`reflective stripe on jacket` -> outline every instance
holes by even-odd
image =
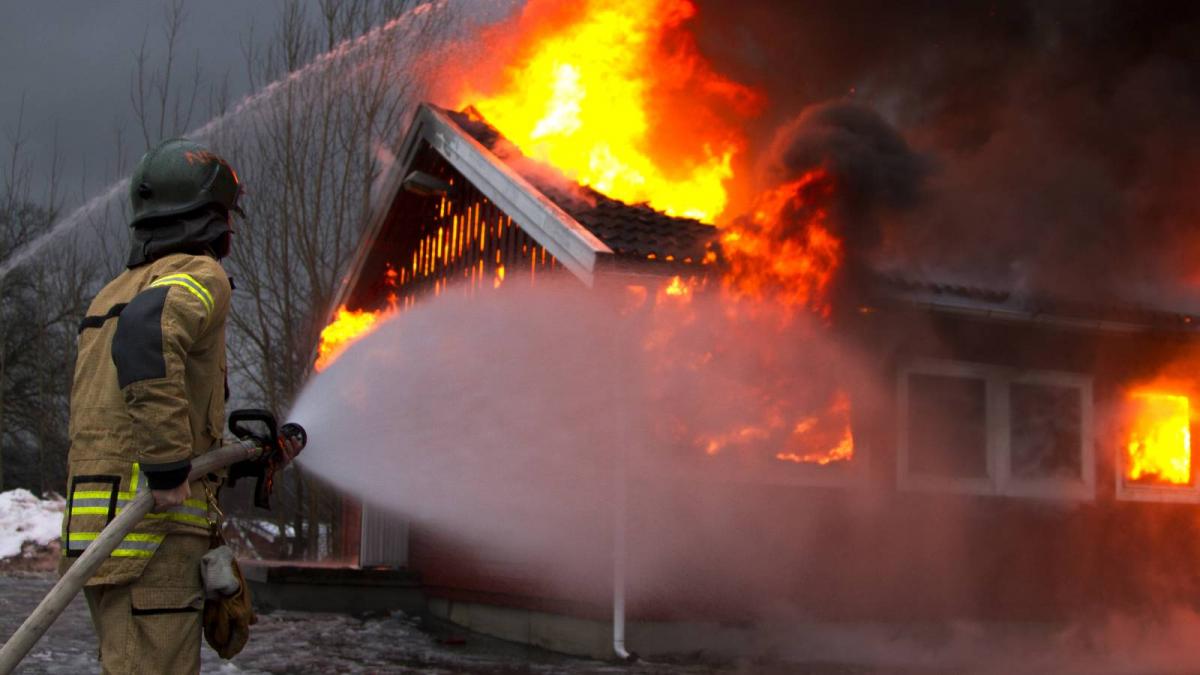
[[[191,459],[220,444],[224,419],[225,383],[225,328],[231,292],[229,280],[218,262],[209,256],[174,254],[123,272],[96,295],[80,328],[77,359],[71,401],[69,470],[67,502],[63,523],[63,561],[59,569],[63,572],[100,532],[139,493],[158,485],[176,484],[189,470]],[[207,513],[203,483],[196,481],[191,484],[191,496],[183,505],[148,515],[121,543],[88,584],[121,584],[136,579],[167,533],[207,533]]]

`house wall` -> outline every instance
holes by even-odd
[[[970,318],[896,304],[860,311],[856,302],[839,302],[846,313],[835,317],[834,329],[861,350],[877,377],[867,391],[851,391],[856,449],[854,467],[833,466],[785,480],[679,471],[629,472],[625,521],[630,619],[655,621],[805,619],[842,621],[1055,620],[1102,612],[1199,603],[1200,587],[1193,572],[1200,561],[1197,503],[1125,500],[1116,479],[1120,432],[1112,421],[1128,386],[1150,377],[1191,347],[1191,337],[1059,327],[1049,320],[1006,321]],[[1030,497],[1005,490],[908,485],[900,470],[903,427],[900,379],[906,368],[925,361],[948,362],[1010,378],[1049,373],[1086,382],[1093,420],[1087,462],[1094,474],[1083,490],[1059,495],[1052,488]],[[446,196],[399,192],[349,294],[353,308],[403,307],[456,281],[477,293],[500,283],[530,282],[558,267],[557,261],[471,186],[431,148],[420,148],[411,166],[455,186]],[[499,552],[469,532],[449,532],[430,523],[411,523],[408,560],[432,598],[602,619],[610,613],[616,511],[602,508],[543,531],[541,549]]]
[[[1128,385],[1152,376],[1190,345],[1190,339],[1173,336],[1107,333],[1059,328],[1042,323],[986,321],[896,308],[843,318],[836,327],[874,359],[881,396],[853,395],[856,445],[865,468],[841,481],[750,482],[741,478],[630,475],[626,526],[630,619],[748,621],[785,618],[845,621],[936,621],[958,619],[1010,621],[1063,620],[1115,610],[1134,610],[1200,603],[1200,585],[1194,572],[1200,560],[1200,524],[1196,504],[1122,500],[1118,495],[1115,463],[1121,439],[1110,419]],[[1018,372],[1049,371],[1078,375],[1090,382],[1094,408],[1094,486],[1087,495],[1029,497],[901,488],[898,473],[898,376],[905,364],[922,358],[977,363]],[[449,533],[417,527],[412,532],[412,566],[421,573],[432,597],[600,618],[608,611],[611,575],[612,513],[601,512],[580,526],[593,544],[590,561],[577,570],[586,583],[549,583],[555,574],[548,561],[496,558]],[[563,532],[564,546],[575,546],[572,532]]]

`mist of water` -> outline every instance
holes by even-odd
[[[439,554],[456,558],[449,566],[501,573],[510,590],[607,606],[611,595],[618,476],[626,481],[629,609],[677,615],[741,617],[758,632],[749,648],[778,658],[978,672],[1132,672],[1180,670],[1200,622],[1191,610],[1166,608],[1150,623],[1112,614],[1065,624],[1014,623],[1000,630],[969,621],[945,621],[946,610],[980,573],[967,534],[981,527],[971,498],[905,499],[870,479],[826,488],[804,477],[804,467],[774,460],[761,443],[730,446],[711,456],[693,439],[703,431],[737,428],[757,409],[773,406],[761,392],[783,399],[782,415],[822,404],[830,380],[853,387],[861,426],[869,430],[891,400],[872,374],[879,364],[828,337],[825,328],[737,310],[702,296],[668,311],[631,311],[626,289],[591,289],[540,281],[538,287],[505,287],[484,301],[447,293],[387,320],[307,384],[289,417],[307,427],[311,443],[299,460],[304,469],[370,505],[406,519]],[[829,622],[844,607],[854,615],[881,616],[883,623]],[[422,566],[438,585],[439,564]],[[1075,504],[1044,506],[1070,514]]]
[[[311,431],[302,465],[345,490],[455,536],[476,541],[494,556],[537,559],[551,577],[573,588],[607,589],[613,481],[621,460],[635,480],[661,483],[654,490],[672,492],[670,477],[680,459],[697,452],[689,436],[678,432],[731,428],[749,403],[738,399],[742,378],[757,373],[764,382],[777,367],[827,373],[838,366],[834,348],[776,349],[765,359],[762,352],[742,347],[755,327],[693,321],[685,332],[670,336],[672,355],[662,359],[663,328],[647,313],[622,313],[624,296],[539,281],[539,288],[507,288],[482,303],[455,296],[420,305],[391,320],[353,346],[306,387],[290,416]],[[764,468],[729,456],[721,471],[754,471]],[[707,357],[703,373],[695,367]]]

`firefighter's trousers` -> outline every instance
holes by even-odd
[[[178,674],[198,673],[200,665],[200,642],[202,634],[203,591],[200,573],[200,560],[210,547],[207,536],[172,534],[166,537],[146,566],[142,575],[130,584],[89,586],[85,588],[85,595],[100,644],[100,656],[105,674],[122,675],[129,673]]]

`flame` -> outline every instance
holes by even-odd
[[[1139,390],[1129,395],[1132,417],[1126,449],[1126,476],[1129,480],[1184,485],[1191,483],[1189,404],[1188,396],[1161,391]]]
[[[706,455],[713,456],[732,446],[753,447],[782,446],[787,449],[775,451],[773,458],[779,461],[824,466],[853,460],[854,454],[854,439],[850,419],[850,399],[844,390],[835,390],[832,402],[827,409],[801,417],[788,429],[779,399],[764,411],[764,420],[758,425],[746,425],[727,433],[699,437],[696,442]]]
[[[697,14],[693,0],[582,0],[573,4],[549,0],[527,0],[517,23],[504,24],[483,46],[487,56],[459,87],[455,108],[474,110],[528,157],[556,168],[571,180],[629,204],[645,203],[667,214],[721,223],[721,250],[727,263],[716,300],[729,316],[740,305],[782,310],[786,319],[803,310],[827,318],[831,316],[830,290],[843,257],[843,244],[829,221],[833,181],[825,170],[816,170],[761,194],[748,218],[723,218],[734,186],[736,161],[747,144],[740,125],[762,107],[761,95],[714,72],[699,52],[686,24]],[[735,445],[771,462],[820,466],[848,462],[855,455],[848,396],[829,382],[813,400],[799,401],[794,373],[781,373],[772,381],[737,383],[746,406],[723,427],[708,419],[709,428],[683,431],[684,444],[714,456]],[[658,286],[628,286],[622,307],[623,313],[650,312],[652,326],[642,342],[665,386],[674,372],[700,372],[715,358],[712,346],[696,346],[684,334],[700,317],[696,290],[705,286],[704,278],[677,276]],[[440,231],[427,246],[434,254],[415,257],[408,273],[422,277],[437,276],[436,265],[418,265],[418,259],[446,262]],[[493,288],[505,284],[505,276],[525,278],[517,260],[501,260],[498,251],[489,277]],[[708,250],[701,264],[717,263],[718,251]],[[651,253],[648,259],[672,261],[669,255]],[[781,344],[797,335],[780,331]]]
[[[661,429],[709,458],[731,452],[751,461],[764,460],[814,466],[844,464],[853,460],[855,451],[850,396],[834,382],[810,381],[798,387],[796,373],[768,365],[779,362],[782,354],[771,353],[770,344],[778,344],[783,351],[815,327],[774,321],[772,314],[749,317],[764,330],[775,331],[777,340],[759,344],[756,352],[748,357],[758,375],[727,383],[730,398],[740,403],[707,418],[659,420]],[[672,383],[692,372],[702,376],[714,358],[745,358],[726,338],[709,336],[699,340],[694,337],[713,327],[699,318],[707,316],[721,327],[727,321],[737,325],[745,318],[728,310],[734,298],[723,286],[719,293],[697,296],[696,291],[704,287],[703,279],[676,276],[662,283],[648,304],[645,286],[627,286],[632,309],[645,307],[651,324],[641,347],[649,354],[654,382],[663,382],[665,392],[671,391]],[[719,315],[706,314],[715,308]]]
[[[677,275],[671,281],[665,290],[666,295],[679,296],[683,296],[690,293],[690,289],[683,284],[681,277]]]
[[[724,228],[721,239],[728,263],[724,281],[726,289],[734,298],[747,298],[760,301],[770,299],[788,308],[806,308],[828,319],[832,308],[828,293],[843,256],[843,243],[830,231],[828,203],[833,193],[833,183],[827,171],[817,169],[761,195],[750,219]]]
[[[835,395],[834,403],[823,415],[804,418],[794,427],[790,441],[794,445],[800,446],[795,450],[780,452],[775,455],[778,460],[799,463],[815,464],[823,466],[852,459],[854,452],[854,441],[850,418],[851,407],[848,395],[840,389]]]
[[[344,304],[338,308],[334,320],[321,331],[318,348],[318,356],[313,368],[318,372],[322,371],[332,363],[347,346],[370,332],[375,327],[382,311],[348,310]]]
[[[458,107],[472,106],[526,155],[558,168],[571,179],[627,203],[646,203],[668,214],[713,221],[727,204],[726,183],[733,177],[733,158],[745,144],[741,130],[726,118],[750,116],[761,106],[759,94],[714,73],[699,53],[692,36],[681,28],[697,12],[691,0],[589,0],[579,3],[532,0],[525,6],[517,32],[517,51],[504,69],[499,88],[466,83]]]

